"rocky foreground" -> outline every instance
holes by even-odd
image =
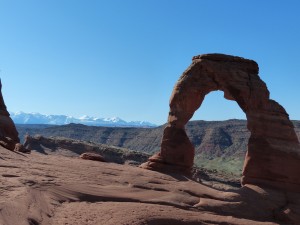
[[[34,152],[27,154],[10,151],[0,147],[0,172],[1,176],[0,197],[0,224],[7,225],[48,225],[53,224],[60,225],[97,225],[101,224],[110,225],[141,225],[150,224],[154,225],[228,224],[299,224],[300,218],[300,193],[285,192],[261,188],[253,185],[247,185],[236,191],[222,191],[194,181],[186,177],[178,175],[168,175],[131,166],[112,163],[99,162],[55,155],[46,155]]]

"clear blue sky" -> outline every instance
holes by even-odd
[[[103,117],[117,116],[127,120],[145,120],[159,124],[166,123],[169,98],[175,82],[190,63],[193,55],[216,52],[241,56],[256,60],[260,66],[260,76],[267,83],[272,98],[284,106],[292,119],[300,119],[300,1],[262,0],[243,1],[237,0],[111,0],[104,1],[80,0],[0,0],[0,76],[2,80],[4,97],[9,111],[39,112],[45,114],[63,114],[75,116],[87,115]],[[244,113],[240,110],[235,102],[225,100],[219,92],[208,94],[201,108],[197,112],[193,119],[218,120],[233,118],[245,118]]]

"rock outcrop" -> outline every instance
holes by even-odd
[[[103,162],[107,162],[106,161],[103,156],[100,156],[102,155],[95,153],[87,152],[80,155],[80,157],[81,159],[90,160]]]
[[[20,142],[16,128],[14,123],[10,117],[10,115],[8,111],[7,110],[2,94],[2,84],[0,79],[0,145],[7,149],[14,151],[27,152],[27,150],[18,142]]]
[[[150,155],[145,153],[130,150],[123,148],[101,144],[97,144],[92,142],[87,142],[68,138],[56,137],[44,137],[39,135],[33,136],[26,136],[24,146],[28,149],[47,155],[56,155],[72,157],[78,157],[83,154],[85,154],[84,157],[92,156],[94,154],[101,155],[104,161],[117,163],[120,164],[131,164],[129,163],[138,164],[145,162]]]
[[[193,57],[192,63],[179,79],[173,90],[170,101],[170,110],[168,120],[168,124],[164,130],[160,152],[149,158],[148,162],[142,165],[143,168],[155,170],[180,172],[189,173],[193,165],[194,157],[194,147],[190,141],[186,133],[185,128],[186,123],[191,119],[194,113],[200,106],[206,95],[212,91],[220,90],[224,92],[224,96],[227,100],[235,100],[247,116],[247,126],[251,134],[248,145],[248,150],[245,158],[242,181],[242,185],[251,184],[300,192],[300,147],[298,139],[288,115],[282,106],[269,98],[269,92],[266,85],[258,75],[259,68],[255,61],[233,56],[218,54],[207,54]]]

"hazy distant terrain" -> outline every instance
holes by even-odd
[[[89,116],[86,115],[78,118],[72,116],[62,115],[46,115],[38,113],[10,112],[10,115],[15,124],[43,124],[60,125],[64,125],[72,123],[82,124],[92,126],[96,126],[119,127],[155,127],[156,125],[152,123],[145,121],[129,121],[129,122],[117,117],[107,118],[101,118]]]
[[[250,134],[246,127],[246,120],[228,120],[226,121],[192,121],[187,124],[186,129],[189,137],[195,147],[196,153],[196,157],[195,162],[207,168],[220,170],[224,170],[228,172],[239,173],[242,167],[244,156],[247,149],[247,145]],[[59,126],[47,125],[20,125],[16,124],[22,142],[25,134],[33,135],[38,134],[48,137],[53,136],[63,137],[115,146],[150,153],[159,151],[164,125],[153,128],[130,128],[108,127],[101,127],[89,126],[78,124],[72,124]],[[297,135],[300,136],[300,121],[293,121]]]

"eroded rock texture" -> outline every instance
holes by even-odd
[[[0,145],[10,150],[22,151],[26,151],[25,150],[21,144],[19,144],[20,139],[19,141],[18,133],[14,124],[14,123],[10,117],[10,115],[7,110],[2,94],[2,84],[0,79]]]
[[[103,156],[102,156],[99,154],[88,152],[81,154],[80,157],[81,159],[90,160],[103,162],[107,162],[106,161]]]
[[[139,165],[140,163],[144,162],[149,158],[149,154],[118,147],[101,144],[97,144],[92,142],[87,142],[79,140],[72,139],[60,137],[45,137],[38,135],[34,136],[34,137],[27,135],[25,139],[24,145],[27,149],[31,150],[36,151],[45,155],[57,155],[71,157],[79,157],[86,159],[98,159],[98,161],[103,161],[112,162],[120,164],[135,164]]]
[[[0,225],[121,225],[284,225],[300,225],[300,193],[283,192],[279,190],[264,188],[248,184],[238,190],[219,189],[212,183],[201,184],[178,174],[163,174],[126,165],[121,165],[114,163],[103,163],[87,160],[82,160],[77,157],[72,158],[59,155],[46,155],[37,153],[33,151],[30,157],[5,150],[0,146],[1,163],[0,170],[1,177],[0,182],[0,198],[1,202]]]
[[[224,92],[224,97],[229,100],[235,100],[247,116],[247,126],[251,133],[248,145],[248,149],[244,164],[242,184],[255,184],[300,192],[300,148],[298,139],[288,115],[282,106],[269,98],[269,92],[266,85],[258,75],[259,68],[256,62],[238,57],[219,54],[207,54],[193,57],[192,65],[183,73],[174,88],[170,100],[170,110],[168,120],[168,124],[164,130],[160,152],[151,157],[142,167],[153,170],[189,172],[193,165],[194,153],[194,148],[186,134],[185,129],[185,125],[192,117],[194,113],[200,106],[206,95],[212,91],[220,90]]]

